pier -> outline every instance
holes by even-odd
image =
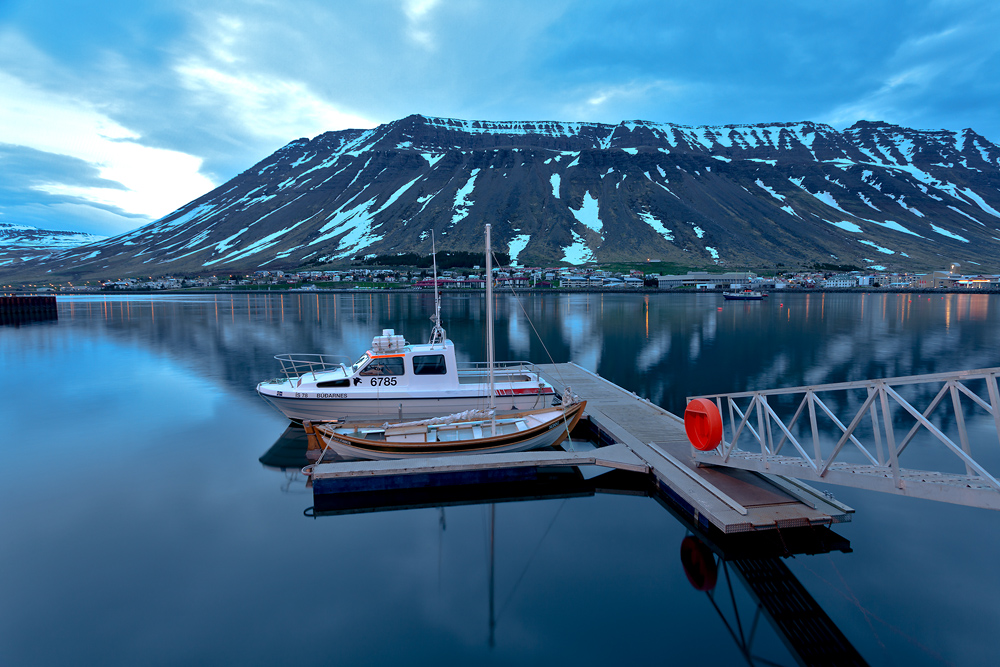
[[[0,324],[17,324],[34,321],[51,320],[58,318],[56,296],[20,295],[5,295],[0,297]]]
[[[598,447],[582,451],[534,451],[515,453],[454,456],[394,461],[344,461],[316,463],[312,472],[313,496],[380,492],[418,487],[520,483],[534,477],[540,469],[571,466],[595,466],[647,475],[670,507],[706,532],[729,534],[829,525],[849,521],[855,511],[806,484],[782,476],[743,470],[697,466],[681,418],[573,363],[538,365],[541,375],[555,387],[568,387],[588,401],[582,426]]]

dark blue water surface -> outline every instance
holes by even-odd
[[[477,504],[313,517],[305,477],[258,461],[285,434],[287,421],[255,396],[254,384],[279,372],[272,355],[288,351],[359,355],[384,327],[421,342],[429,333],[433,297],[422,294],[218,295],[187,297],[60,297],[58,321],[0,327],[0,365],[7,386],[0,409],[0,665],[267,664],[771,664],[796,664],[777,632],[761,618],[747,659],[737,640],[753,628],[755,607],[741,584],[717,586],[714,600],[690,586],[678,556],[687,529],[652,498],[601,493],[494,505]],[[577,363],[679,414],[690,395],[1000,366],[1000,297],[983,295],[918,295],[786,294],[761,303],[724,303],[715,295],[537,295],[498,298],[497,358]],[[788,558],[784,562],[869,664],[995,664],[1000,613],[1000,513],[840,487],[827,487],[857,511],[853,522],[835,527],[854,552]],[[447,294],[443,302],[443,323],[465,360],[484,360],[482,296]]]

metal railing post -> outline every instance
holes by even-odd
[[[885,466],[885,457],[883,451],[882,442],[877,413],[875,405],[873,401],[870,408],[870,416],[872,421],[873,431],[873,435],[876,446],[876,452],[879,466]],[[871,397],[875,390],[874,385],[868,385],[867,390],[868,396]]]
[[[964,415],[958,391],[954,381],[949,381],[947,384],[950,390],[953,406],[955,412],[956,422],[958,428],[960,444],[964,452],[971,457],[971,449],[968,437]],[[965,463],[966,472],[969,476],[973,475],[973,470],[969,464]]]
[[[765,469],[769,469],[769,464],[767,444],[765,440],[765,426],[762,406],[760,402],[760,394],[755,392],[752,405],[756,407],[758,426],[758,431],[757,436],[760,443],[761,454],[764,461]]]
[[[890,465],[896,487],[903,490],[905,487],[900,475],[897,452],[895,448],[895,441],[891,415],[884,381],[876,381],[880,401],[882,409],[882,419],[886,437],[886,443],[889,453]]]
[[[814,446],[815,465],[819,466],[822,461],[822,457],[820,443],[818,426],[816,417],[815,402],[815,395],[812,390],[807,390],[807,395],[809,402],[809,411],[810,423]]]
[[[986,376],[987,387],[995,425],[997,431],[998,439],[1000,441],[1000,392],[997,385],[997,372],[989,372]]]

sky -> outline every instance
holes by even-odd
[[[372,127],[413,114],[484,120],[551,120],[613,123],[636,119],[689,125],[813,121],[844,129],[858,120],[879,120],[919,129],[972,129],[1000,144],[1000,4],[992,0],[615,0],[0,0],[0,222],[113,236],[158,219],[230,179],[292,140],[339,129]]]

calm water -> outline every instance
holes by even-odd
[[[432,298],[427,295],[238,295],[194,297],[61,297],[58,322],[0,327],[0,365],[10,385],[0,405],[0,664],[595,664],[746,664],[729,628],[736,627],[728,589],[716,589],[722,619],[708,597],[690,587],[678,559],[685,528],[655,501],[644,497],[606,494],[497,504],[495,508],[492,641],[490,626],[490,505],[470,505],[336,516],[305,516],[313,501],[301,475],[266,467],[258,461],[285,432],[286,421],[255,396],[254,383],[278,373],[273,355],[284,351],[359,355],[382,328],[394,328],[413,342],[429,335]],[[688,395],[1000,366],[1000,298],[981,295],[780,295],[762,303],[725,303],[716,295],[552,295],[500,299],[497,316],[498,358],[577,363],[677,413]],[[784,562],[871,664],[991,664],[996,662],[996,630],[1000,625],[1000,513],[830,486],[838,499],[858,509],[853,522],[835,529],[850,541],[854,552],[799,557]],[[481,297],[447,294],[442,308],[445,327],[466,360],[483,360]],[[752,646],[759,663],[796,664],[773,629],[761,619]],[[755,609],[738,583],[732,593],[747,633]]]

